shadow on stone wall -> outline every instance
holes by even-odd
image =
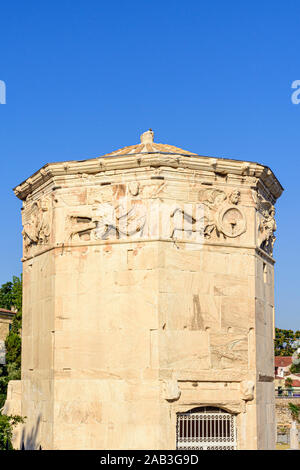
[[[40,444],[37,439],[37,438],[39,431],[40,423],[41,419],[41,415],[39,415],[37,419],[36,423],[34,427],[33,426],[30,432],[29,432],[23,428],[20,441],[21,444],[20,449],[23,450],[41,450]]]

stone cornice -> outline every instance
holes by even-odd
[[[206,157],[198,155],[171,154],[161,152],[159,153],[146,153],[132,154],[117,156],[100,157],[92,159],[77,161],[58,162],[47,164],[19,185],[13,189],[18,199],[25,200],[27,196],[49,180],[58,176],[67,176],[81,174],[94,174],[104,173],[108,171],[119,171],[136,168],[151,167],[157,168],[161,167],[182,168],[186,168],[195,171],[201,171],[224,175],[228,174],[237,175],[243,177],[250,176],[258,178],[261,182],[269,191],[275,200],[281,195],[283,188],[271,170],[267,167],[257,163],[230,159]]]

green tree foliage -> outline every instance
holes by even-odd
[[[20,278],[16,276],[13,276],[12,289],[12,304],[15,308],[17,311],[17,317],[18,315],[20,319],[21,318],[20,316],[22,312],[22,276],[21,274]]]
[[[299,406],[290,402],[288,404],[291,415],[293,420],[299,422],[300,422],[299,418],[300,410],[300,404]]]
[[[285,387],[290,388],[292,388],[292,382],[293,382],[291,378],[289,377],[288,376],[285,380]]]
[[[16,369],[21,367],[21,338],[19,333],[20,332],[11,330],[5,341],[6,353],[6,359],[7,365],[15,365]]]
[[[0,308],[16,311],[11,328],[5,342],[6,352],[6,365],[0,366],[0,409],[2,408],[6,399],[8,382],[11,380],[17,380],[21,378],[21,338],[22,308],[22,277],[14,276],[12,282],[7,282],[0,287]],[[21,416],[10,416],[2,415],[0,411],[0,450],[12,450],[13,448],[11,440],[14,426],[25,421]]]
[[[4,284],[0,287],[0,308],[8,309],[9,311],[13,307],[18,311],[16,312],[21,312],[22,308],[22,277],[13,276],[13,282],[8,282]]]
[[[7,388],[8,382],[11,380],[15,380],[20,379],[21,375],[21,334],[20,336],[22,317],[22,277],[14,276],[12,282],[7,282],[0,287],[0,308],[11,309],[17,310],[13,320],[11,328],[5,342],[6,352],[6,365],[0,368],[0,408],[3,406],[6,398]]]
[[[8,382],[11,380],[20,380],[21,378],[21,371],[19,367],[17,367],[14,363],[4,366],[0,367],[0,409],[3,407],[6,399]]]
[[[12,292],[12,288],[13,286],[12,282],[8,282],[4,284],[3,284],[0,289],[0,308],[6,309],[10,310],[13,304]]]
[[[294,363],[291,365],[290,370],[291,373],[294,374],[300,373],[300,361],[299,362],[298,364]],[[300,359],[300,354],[297,355],[299,361]]]
[[[0,368],[0,409],[2,408],[4,404],[6,399],[8,382],[9,381],[7,372],[6,371],[6,367],[4,366]]]
[[[12,441],[11,443],[12,437],[13,429],[17,424],[25,422],[23,417],[16,415],[1,415],[0,413],[0,450],[13,450]]]
[[[300,340],[300,330],[295,331],[291,330],[287,330],[275,328],[275,340],[274,344],[275,352],[275,356],[292,356],[296,349],[294,344],[296,340]]]

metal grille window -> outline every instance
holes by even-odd
[[[185,413],[177,413],[177,449],[212,450],[236,450],[236,417],[233,415],[218,408],[206,407],[208,408],[198,408]]]

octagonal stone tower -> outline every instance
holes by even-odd
[[[231,446],[240,449],[272,449],[275,443],[273,368],[274,290],[272,250],[275,239],[274,203],[282,192],[282,187],[270,169],[260,164],[229,159],[204,157],[172,146],[154,143],[152,130],[141,135],[141,143],[94,159],[47,164],[15,189],[15,194],[23,201],[24,291],[22,350],[21,413],[27,417],[19,445],[28,448],[57,449],[170,449],[201,445],[196,442],[202,432],[191,435],[178,424],[178,417],[188,418],[190,410],[207,412],[216,410],[235,418]],[[14,394],[12,385],[6,406],[7,411]]]

